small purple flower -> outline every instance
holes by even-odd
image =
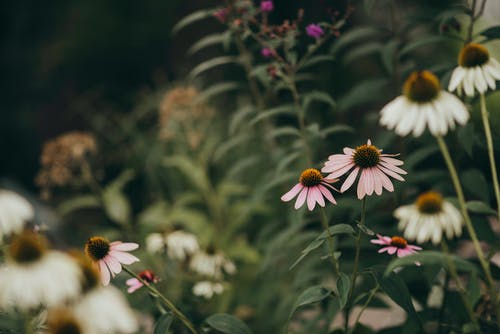
[[[306,29],[307,35],[316,39],[320,38],[324,33],[323,29],[317,24],[311,24],[306,27]]]
[[[261,3],[260,7],[262,12],[270,12],[274,9],[273,2],[270,0],[264,0],[266,1],[261,1]]]
[[[266,58],[270,58],[270,57],[274,56],[275,52],[272,48],[271,48],[266,47],[261,50],[261,55]]]
[[[222,23],[225,23],[227,15],[228,15],[228,9],[226,8],[222,8],[213,13],[213,16]]]

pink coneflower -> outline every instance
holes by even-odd
[[[386,252],[391,255],[396,253],[398,257],[403,257],[412,254],[423,249],[421,247],[413,245],[409,245],[405,238],[397,236],[390,237],[377,234],[377,239],[372,239],[371,243],[385,246],[378,250],[378,253]]]
[[[148,283],[156,283],[159,281],[159,277],[155,275],[154,271],[148,270],[144,270],[138,274],[139,277]],[[135,278],[131,278],[126,281],[126,285],[130,287],[128,288],[127,292],[129,293],[133,293],[144,285],[139,279]]]
[[[135,243],[124,243],[120,241],[110,242],[106,239],[102,237],[94,236],[89,239],[85,244],[85,252],[92,261],[98,265],[103,285],[108,285],[110,281],[110,278],[121,272],[122,268],[121,264],[129,265],[140,260],[138,258],[126,252],[137,249],[139,245]]]
[[[323,29],[317,24],[311,24],[306,27],[306,31],[307,35],[313,38],[317,39],[321,37],[324,33]]]
[[[407,172],[396,166],[403,165],[403,161],[392,158],[398,154],[381,154],[382,151],[375,146],[368,139],[367,144],[359,146],[355,149],[345,147],[342,154],[330,155],[322,170],[325,173],[330,173],[327,178],[332,179],[337,178],[351,171],[339,191],[344,192],[352,186],[358,174],[360,174],[357,190],[357,195],[360,200],[366,195],[372,195],[374,191],[377,195],[381,195],[383,188],[391,192],[394,190],[392,182],[386,175],[401,181],[405,179],[398,174],[407,174]]]
[[[295,203],[295,209],[299,208],[307,201],[308,210],[312,211],[317,203],[323,208],[325,205],[324,197],[333,204],[337,204],[330,191],[326,187],[336,190],[334,187],[329,184],[337,181],[336,179],[330,178],[324,178],[319,170],[312,168],[303,171],[299,178],[299,182],[289,191],[281,197],[281,200],[287,202],[299,194]]]
[[[267,1],[261,1],[260,7],[262,12],[270,12],[274,9],[273,2],[269,0],[265,0]]]

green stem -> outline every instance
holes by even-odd
[[[470,320],[474,323],[477,333],[481,333],[479,325],[476,318],[472,307],[467,296],[467,292],[463,285],[453,261],[451,258],[451,254],[444,238],[443,237],[441,244],[443,252],[447,255],[446,258],[450,275],[454,280],[457,286],[460,296],[469,316]],[[447,286],[444,287],[447,289]]]
[[[293,76],[287,78],[289,89],[291,90],[294,102],[295,107],[297,108],[296,113],[297,111],[297,117],[299,125],[299,128],[305,151],[307,160],[309,166],[312,166],[312,154],[307,137],[306,127],[305,122],[305,112],[302,107],[301,102],[300,96],[297,89]]]
[[[492,137],[491,128],[489,122],[489,116],[486,105],[485,95],[481,93],[480,98],[481,112],[484,128],[487,145],[488,154],[490,162],[491,171],[495,194],[497,202],[497,214],[498,220],[500,223],[500,190],[494,153],[494,149]]]
[[[358,324],[361,317],[361,316],[366,309],[369,305],[371,301],[375,295],[379,288],[378,284],[376,287],[371,290],[369,295],[368,298],[364,304],[362,308],[358,314],[355,320],[355,322],[352,329],[351,328],[351,333],[355,331],[357,324]]]
[[[345,321],[345,325],[344,332],[347,333],[349,325],[349,316],[351,307],[350,303],[354,289],[355,284],[358,274],[359,259],[360,255],[361,241],[362,232],[361,228],[363,228],[365,224],[366,216],[366,195],[362,200],[362,207],[361,211],[360,228],[356,240],[356,245],[355,256],[352,275],[351,280],[350,289],[348,295],[348,302],[349,306],[346,308]]]
[[[335,249],[334,240],[329,228],[328,219],[324,208],[320,208],[320,212],[321,220],[323,227],[327,233],[330,256],[333,266],[335,275],[338,276],[339,274],[339,265],[334,253]]]
[[[489,288],[492,299],[495,303],[495,307],[497,310],[497,316],[500,312],[498,303],[497,292],[495,286],[495,282],[491,274],[489,264],[483,252],[471,220],[467,210],[465,199],[458,175],[445,142],[441,136],[437,136],[436,138],[448,168],[457,195],[464,221],[480,263],[485,275]],[[500,321],[500,316],[497,320]]]
[[[128,274],[137,279],[157,298],[161,300],[184,325],[189,329],[192,334],[199,334],[195,328],[195,327],[185,315],[168,299],[162,294],[158,290],[129,269],[125,266],[122,267]]]

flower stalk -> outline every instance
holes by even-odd
[[[480,97],[481,114],[484,127],[488,153],[490,163],[492,178],[497,204],[497,218],[500,223],[500,190],[494,153],[494,149],[492,137],[491,129],[489,121],[489,115],[487,110],[485,98],[485,94],[481,94]]]
[[[140,281],[151,293],[155,297],[161,300],[184,325],[189,329],[192,334],[198,334],[198,332],[193,324],[171,301],[162,294],[153,286],[138,275],[133,272],[125,266],[123,266],[123,270],[133,277]]]
[[[335,245],[334,240],[329,228],[328,219],[324,208],[320,208],[320,212],[321,222],[327,234],[329,250],[330,252],[330,256],[334,270],[335,276],[339,276],[339,264],[336,258],[335,257]]]

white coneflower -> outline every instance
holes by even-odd
[[[414,204],[402,206],[395,210],[394,215],[399,221],[398,229],[404,230],[405,239],[416,240],[419,244],[430,240],[434,244],[438,244],[442,239],[444,233],[449,240],[456,236],[460,236],[462,232],[463,218],[458,209],[449,202],[443,199],[441,194],[433,191],[429,191],[420,195]]]
[[[165,250],[166,244],[165,238],[163,234],[161,233],[152,233],[147,236],[145,240],[146,249],[149,253],[156,254],[154,253],[159,253]]]
[[[9,247],[7,262],[0,269],[0,308],[5,309],[16,309],[25,311],[43,306],[48,307],[54,306],[77,297],[81,291],[80,286],[81,272],[78,266],[71,257],[61,252],[47,250],[43,237],[30,232],[25,232],[14,238]]]
[[[105,334],[122,333],[133,333],[137,331],[138,327],[137,319],[125,298],[119,290],[112,286],[101,286],[100,281],[100,274],[92,264],[80,256],[79,261],[84,278],[82,281],[83,296],[77,302],[70,307],[75,316],[81,322],[84,333],[91,333],[95,334],[100,333]]]
[[[66,308],[58,308],[49,310],[47,316],[46,330],[40,331],[37,333],[42,334],[97,334],[85,331],[81,321],[76,317],[70,309]]]
[[[454,129],[456,123],[463,125],[469,120],[469,114],[466,107],[457,97],[450,93],[441,90],[440,82],[436,76],[428,71],[418,71],[412,73],[404,84],[403,94],[384,106],[381,112],[380,124],[392,129],[400,136],[405,136],[411,133],[416,137],[421,136],[427,127],[433,136],[438,136],[446,135],[449,129]]]
[[[217,279],[221,279],[224,273],[231,275],[236,272],[236,268],[233,262],[220,252],[215,252],[210,250],[207,252],[201,251],[195,254],[191,260],[190,265],[190,269],[195,272],[201,275]]]
[[[173,232],[168,234],[165,239],[166,240],[167,250],[168,256],[172,258],[180,261],[184,261],[187,257],[199,251],[199,245],[196,236],[192,234],[179,230]]]
[[[491,57],[486,47],[475,43],[471,43],[464,46],[460,52],[458,59],[459,66],[453,70],[448,89],[450,91],[456,91],[460,96],[464,91],[466,95],[471,97],[475,95],[476,91],[481,94],[485,93],[488,89],[495,90],[496,86],[496,80],[500,80],[500,63],[495,59]]]
[[[217,282],[205,281],[202,281],[198,282],[194,285],[192,290],[194,295],[198,296],[203,297],[206,299],[210,299],[215,295],[221,294],[224,291],[224,287],[221,283]]]
[[[13,233],[20,233],[23,229],[26,223],[34,218],[34,210],[32,205],[23,197],[14,192],[7,190],[0,190],[0,243],[4,236],[10,235]]]

